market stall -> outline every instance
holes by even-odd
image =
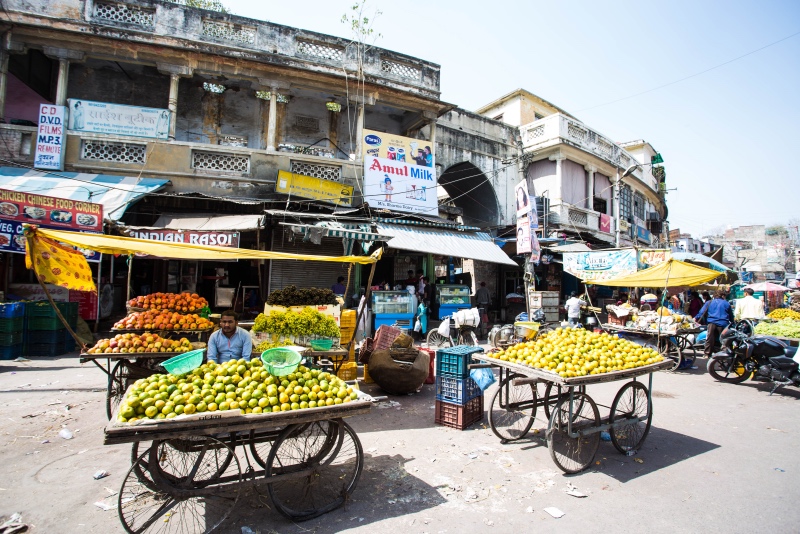
[[[609,323],[602,325],[605,330],[636,338],[646,344],[652,344],[673,363],[673,369],[677,369],[683,362],[683,351],[689,343],[686,336],[699,332],[700,328],[691,317],[667,309],[663,304],[655,310],[641,311],[635,306],[606,306],[609,313]],[[670,259],[647,269],[615,278],[598,282],[599,284],[616,287],[661,288],[666,292],[669,288],[684,287],[691,287],[706,283],[720,276],[720,272],[693,265],[674,259]]]

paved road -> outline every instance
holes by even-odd
[[[420,533],[585,531],[590,532],[797,532],[800,516],[797,498],[800,493],[800,428],[798,414],[800,391],[790,387],[770,397],[766,385],[747,383],[739,386],[717,383],[704,372],[705,362],[699,359],[699,369],[655,376],[653,428],[645,445],[636,457],[621,456],[610,443],[602,442],[592,469],[576,476],[565,476],[555,467],[543,442],[545,423],[537,421],[529,438],[503,446],[484,422],[463,432],[433,425],[434,388],[426,385],[418,395],[397,397],[350,421],[360,437],[367,460],[359,485],[346,506],[315,520],[294,524],[275,512],[267,495],[244,494],[220,532],[239,534],[244,526],[261,533],[394,532]],[[130,464],[130,446],[102,446],[105,375],[90,364],[79,365],[75,358],[46,358],[27,363],[0,362],[0,516],[19,511],[32,532],[123,532],[115,510],[103,511],[94,502],[116,503],[113,496]],[[589,393],[602,404],[609,405],[619,384],[591,387]],[[566,514],[557,520],[543,511],[547,507],[557,507]],[[570,484],[589,497],[575,498],[564,493]],[[76,435],[71,441],[57,436],[63,425]],[[102,468],[112,475],[97,481],[91,475]]]

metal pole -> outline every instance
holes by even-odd
[[[97,293],[97,310],[95,324],[94,329],[95,334],[99,328],[100,316],[100,306],[101,286],[102,264],[103,256],[101,252],[98,264],[97,285],[96,283]]]
[[[131,282],[133,262],[133,254],[128,254],[128,270],[127,285],[126,304],[131,298]]]
[[[620,248],[620,239],[621,231],[620,224],[621,220],[620,213],[620,177],[619,170],[617,167],[616,174],[616,179],[614,183],[613,192],[614,212],[616,220],[615,223],[615,247]]]

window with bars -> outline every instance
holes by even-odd
[[[645,206],[645,200],[642,194],[637,191],[634,195],[634,199],[633,210],[634,216],[644,220]]]
[[[620,214],[622,218],[630,221],[632,218],[632,190],[630,186],[625,185],[621,188],[620,193]]]

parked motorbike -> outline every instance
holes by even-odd
[[[750,378],[766,380],[773,382],[771,394],[783,385],[793,385],[800,388],[800,357],[797,353],[797,347],[789,346],[779,339],[769,336],[750,336],[737,329],[729,328],[723,332],[721,339],[726,352],[711,358],[708,364],[708,370],[712,377],[723,382],[740,383]]]

